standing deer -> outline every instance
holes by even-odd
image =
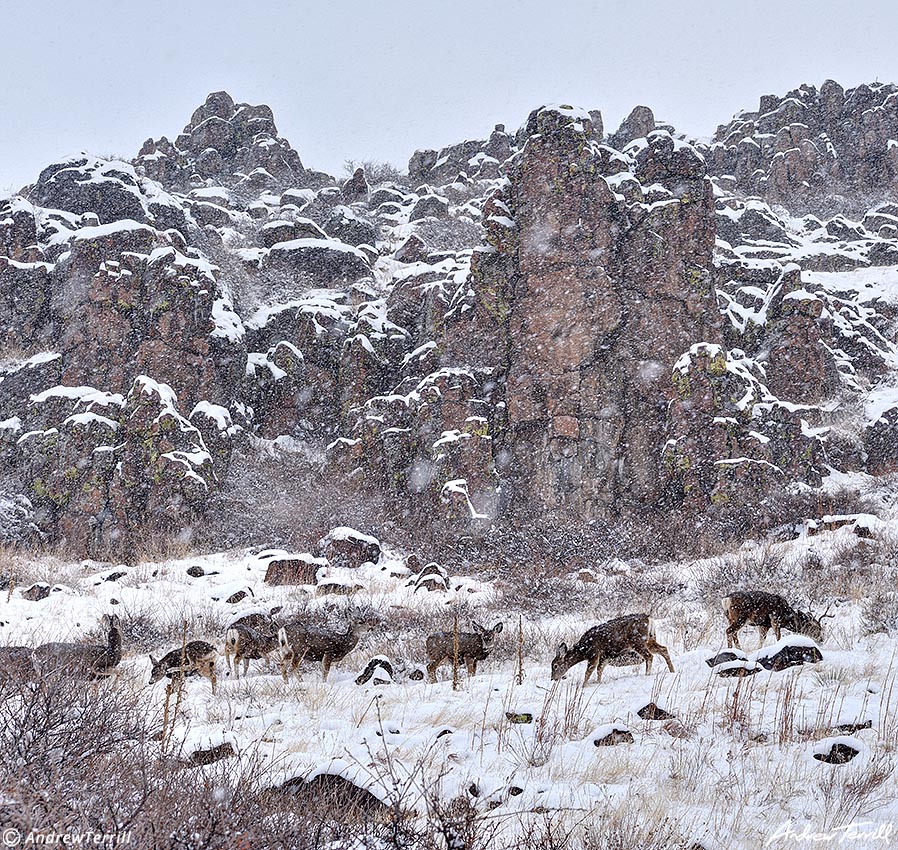
[[[232,669],[232,655],[233,657],[233,672],[238,680],[240,676],[239,665],[243,662],[243,676],[248,675],[249,660],[260,660],[278,649],[278,627],[269,614],[255,613],[245,616],[236,621],[227,629],[224,650],[225,658],[229,673]]]
[[[822,620],[827,617],[835,617],[826,611],[819,617],[794,609],[782,596],[762,591],[735,591],[722,600],[723,609],[728,621],[726,632],[728,647],[741,648],[738,639],[738,632],[745,625],[758,626],[760,639],[759,646],[763,645],[769,630],[773,628],[776,640],[780,640],[782,628],[805,635],[818,643],[823,638]]]
[[[175,681],[193,674],[198,674],[210,680],[214,695],[217,681],[216,664],[218,653],[214,646],[204,641],[191,641],[184,646],[171,651],[158,660],[150,656],[152,667],[149,683],[153,684],[165,676]]]
[[[476,675],[477,662],[486,659],[493,649],[496,637],[503,629],[503,622],[496,623],[492,628],[488,629],[473,621],[474,632],[458,632],[458,653],[455,657],[455,636],[453,632],[440,632],[429,636],[426,640],[426,651],[428,659],[427,670],[429,681],[436,682],[436,671],[443,662],[455,658],[454,664],[465,663],[469,676]]]
[[[644,660],[647,676],[651,671],[653,655],[657,654],[664,658],[670,671],[675,671],[667,648],[656,642],[654,625],[647,613],[622,616],[590,628],[570,650],[564,642],[558,646],[551,668],[551,678],[556,681],[561,679],[570,668],[583,661],[587,662],[583,685],[587,684],[594,670],[600,683],[604,666],[625,653],[634,652]]]
[[[35,649],[32,657],[36,670],[43,675],[52,672],[70,674],[76,678],[96,679],[109,676],[122,659],[122,635],[119,617],[115,615],[104,615],[104,621],[107,626],[107,645],[89,645],[61,642],[54,642],[42,644]]]
[[[281,651],[281,667],[283,678],[287,681],[287,669],[290,665],[295,672],[302,660],[320,661],[322,666],[322,679],[326,682],[332,665],[341,661],[358,645],[361,636],[372,630],[373,624],[368,620],[357,615],[350,615],[346,633],[338,633],[326,628],[311,626],[304,622],[287,623],[278,633],[278,641]]]

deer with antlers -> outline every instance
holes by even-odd
[[[738,639],[738,632],[745,625],[757,626],[759,630],[759,646],[763,644],[771,627],[777,641],[781,638],[781,629],[805,635],[818,643],[823,639],[822,619],[836,616],[829,613],[829,608],[818,617],[794,608],[782,596],[762,591],[734,591],[722,600],[723,609],[728,621],[726,632],[728,647],[741,648]]]

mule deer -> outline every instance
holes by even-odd
[[[603,669],[606,665],[627,652],[634,652],[645,661],[645,674],[650,675],[654,653],[664,658],[670,671],[675,671],[667,648],[656,642],[653,622],[647,614],[631,614],[616,618],[591,628],[569,650],[565,643],[560,644],[551,665],[551,678],[556,681],[561,679],[570,668],[583,661],[587,662],[583,685],[587,684],[594,670],[600,684]]]
[[[322,666],[322,679],[326,682],[332,665],[342,660],[357,646],[361,637],[373,628],[373,622],[353,614],[349,619],[347,631],[343,634],[325,628],[311,626],[303,622],[288,623],[278,632],[278,642],[280,646],[282,674],[286,682],[288,664],[295,672],[302,660],[320,661]]]
[[[183,680],[187,675],[198,674],[210,680],[213,694],[215,693],[217,680],[216,671],[216,664],[218,653],[214,646],[204,641],[192,641],[183,646],[171,651],[158,660],[150,656],[152,666],[149,683],[152,684],[166,676],[174,681]]]
[[[446,661],[454,659],[455,664],[465,663],[469,676],[476,675],[477,662],[486,659],[493,649],[496,637],[503,629],[503,622],[499,621],[490,630],[476,622],[472,622],[474,632],[458,632],[458,652],[456,657],[455,648],[455,632],[440,632],[429,636],[426,640],[426,651],[428,659],[427,670],[429,681],[436,682],[436,672],[439,666]]]
[[[234,676],[239,679],[239,666],[242,660],[244,667],[244,677],[248,674],[249,660],[259,660],[267,656],[278,648],[278,626],[268,614],[254,613],[243,617],[236,621],[227,629],[224,650],[225,659],[228,670],[232,671],[232,655]]]
[[[827,617],[835,617],[826,611],[819,617],[794,609],[782,596],[762,591],[735,591],[722,600],[723,609],[728,621],[726,632],[728,647],[741,648],[738,639],[738,632],[745,625],[756,625],[759,630],[759,646],[763,645],[769,631],[772,627],[777,641],[781,639],[781,628],[804,635],[819,643],[823,638],[822,620]]]
[[[54,642],[42,644],[35,649],[32,656],[35,667],[42,675],[51,672],[71,674],[78,678],[94,679],[109,676],[122,659],[122,636],[119,618],[115,615],[104,615],[104,621],[107,626],[107,645],[89,645],[61,642]]]

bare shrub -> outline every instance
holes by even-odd
[[[861,614],[863,631],[865,635],[880,633],[893,634],[898,632],[898,592],[889,590],[881,590],[863,601]]]
[[[627,801],[613,809],[606,811],[603,817],[588,828],[584,850],[666,850],[681,850],[692,845],[685,830],[668,816],[663,800],[658,799],[653,805],[637,806]]]
[[[695,577],[701,598],[709,610],[720,611],[720,599],[733,591],[743,589],[773,589],[789,582],[790,572],[796,578],[792,569],[783,556],[771,547],[758,547],[754,549],[712,559],[710,563],[702,566],[701,573]]]
[[[369,186],[375,186],[390,183],[405,187],[409,186],[409,177],[399,168],[390,162],[373,159],[358,160],[352,159],[345,159],[343,166],[343,170],[346,177],[351,177],[358,168],[362,168]]]

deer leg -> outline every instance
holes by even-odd
[[[741,650],[738,637],[738,632],[741,627],[741,624],[737,625],[733,624],[727,628],[726,632],[728,644],[728,648],[734,647]]]
[[[331,668],[332,660],[331,656],[329,654],[325,654],[322,659],[322,671],[323,681],[326,682]]]
[[[439,666],[442,659],[438,660],[433,660],[427,664],[426,668],[429,682],[436,683],[436,671]]]
[[[596,675],[596,684],[601,684],[603,670],[606,664],[607,659],[603,659],[597,664]]]
[[[769,629],[769,626],[759,626],[758,629],[759,638],[758,649],[760,649],[764,644],[766,640]],[[778,630],[775,626],[774,629],[774,633],[777,634]],[[779,639],[777,636],[777,640]]]
[[[476,670],[477,660],[470,657],[466,657],[465,662],[466,666],[469,677],[472,677],[476,675]]]
[[[675,672],[669,653],[668,649],[660,644],[655,643],[649,647],[650,651],[661,656],[665,660],[670,672]]]
[[[216,692],[217,678],[216,667],[215,662],[212,662],[210,669],[210,676],[209,674],[213,696]]]
[[[586,664],[585,677],[584,675],[583,686],[585,687],[589,681],[592,674],[595,669],[597,663],[597,659],[588,659]]]
[[[645,663],[645,674],[650,676],[653,659],[653,655],[647,648],[641,651],[637,650],[638,654],[642,657]]]
[[[248,675],[248,671],[250,659],[246,656],[243,660],[244,666],[243,675],[245,679]]]

